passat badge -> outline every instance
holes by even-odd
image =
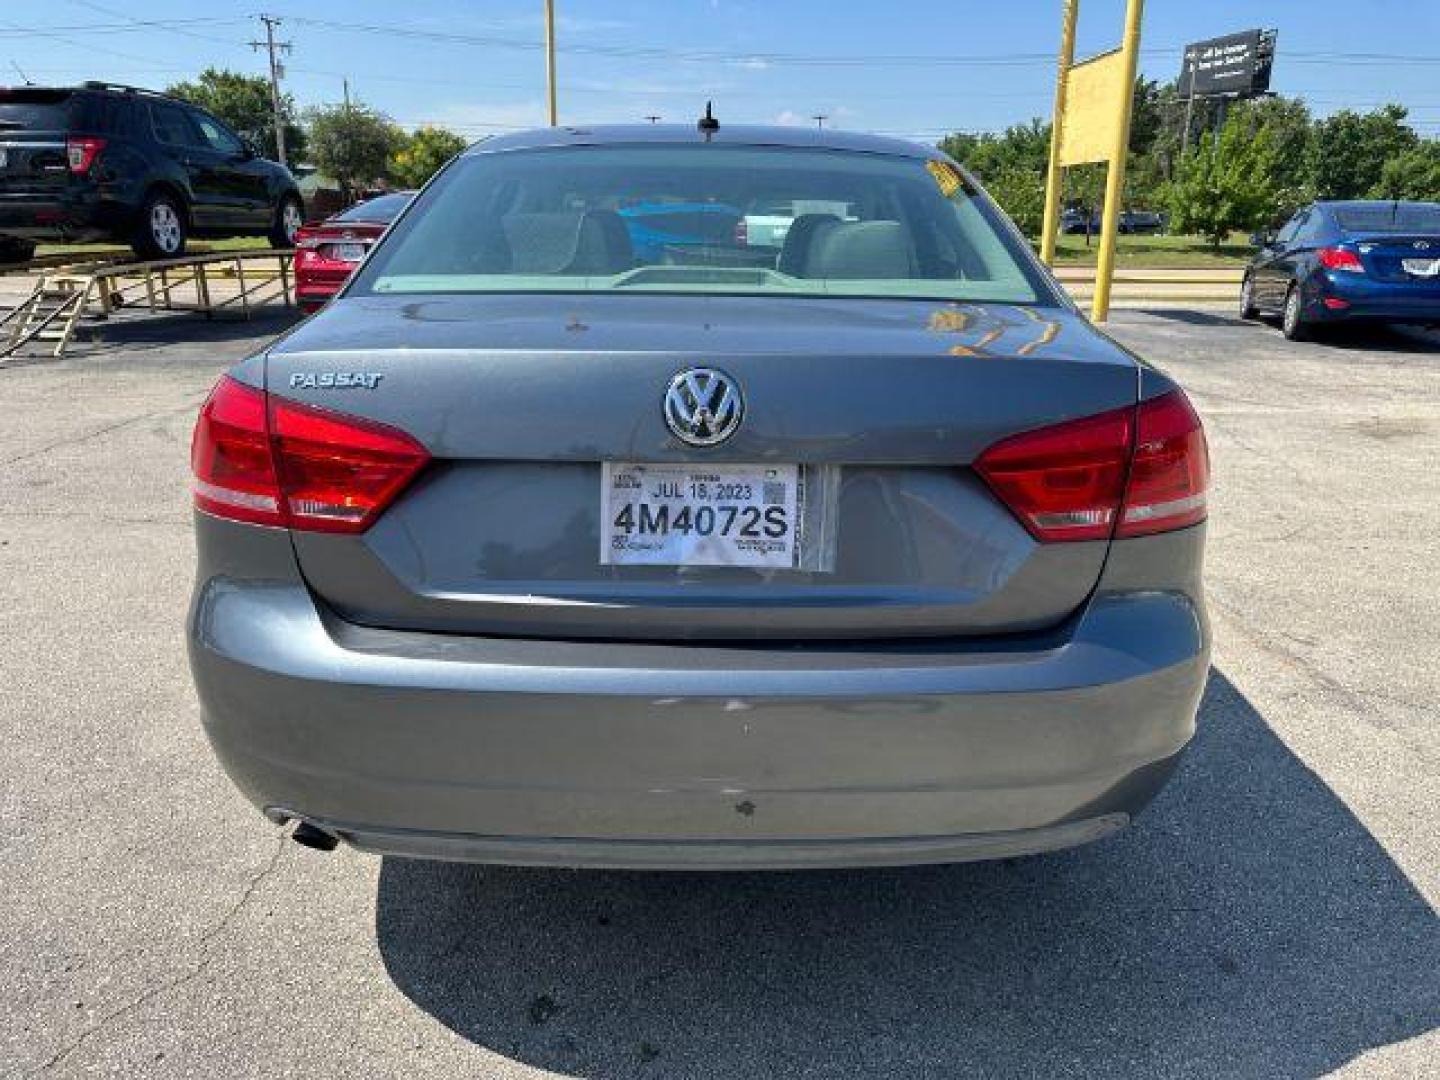
[[[303,373],[297,372],[290,375],[289,386],[294,389],[376,389],[383,378],[383,373],[371,372],[335,372]]]

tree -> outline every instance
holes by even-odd
[[[1043,173],[1048,162],[1050,125],[1038,119],[1034,119],[1027,124],[1013,125],[1000,134],[990,133],[977,134],[959,133],[948,136],[940,141],[939,148],[961,162],[986,184],[1003,171],[1017,169],[1033,169]]]
[[[229,126],[261,154],[272,157],[276,152],[275,127],[270,85],[267,79],[214,68],[206,68],[195,81],[172,84],[165,93],[193,103],[207,110]],[[306,149],[305,132],[295,121],[295,105],[290,95],[281,95],[281,113],[284,120],[285,142],[288,159],[297,160],[304,156]]]
[[[1440,140],[1430,139],[1384,162],[1379,180],[1369,193],[1371,198],[1440,201]]]
[[[1275,135],[1267,124],[1253,130],[1248,116],[1238,113],[1229,117],[1218,138],[1209,132],[1202,136],[1198,147],[1181,160],[1168,194],[1174,230],[1203,235],[1217,248],[1232,230],[1259,229],[1275,215],[1277,198]]]
[[[1164,112],[1160,84],[1155,80],[1148,80],[1141,76],[1137,76],[1132,99],[1132,110],[1129,143],[1129,150],[1132,155],[1145,155],[1151,152],[1164,127]]]
[[[1308,154],[1309,180],[1316,197],[1324,199],[1361,199],[1379,183],[1386,162],[1414,148],[1420,142],[1417,133],[1404,122],[1408,114],[1404,107],[1391,104],[1362,115],[1351,110],[1342,110],[1320,121],[1315,127]]]
[[[1011,167],[1006,167],[985,182],[987,192],[1026,236],[1035,237],[1042,232],[1045,201],[1045,176],[1043,172]]]
[[[321,171],[335,178],[348,196],[389,178],[389,158],[405,136],[388,118],[364,105],[350,104],[310,108],[305,115],[309,130],[312,158]]]
[[[994,199],[1027,235],[1035,236],[1042,230],[1045,180],[1049,151],[1050,125],[1037,119],[1027,124],[1014,125],[1001,134],[987,133],[982,134],[958,133],[946,137],[938,144],[941,150],[958,160],[974,173]]]
[[[419,188],[445,164],[465,149],[467,142],[460,136],[441,127],[427,126],[416,130],[391,152],[389,163],[390,175],[396,184],[409,188]]]

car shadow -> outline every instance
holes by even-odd
[[[1321,344],[1340,349],[1403,353],[1440,353],[1440,330],[1394,324],[1339,324],[1323,328],[1316,340]]]
[[[1243,328],[1251,326],[1252,322],[1232,316],[1196,308],[1164,307],[1143,307],[1134,309],[1140,314],[1193,326]]]
[[[1434,911],[1340,799],[1292,754],[1223,675],[1212,671],[1196,742],[1172,784],[1133,829],[1109,841],[1062,854],[1003,862],[881,871],[728,874],[547,871],[384,859],[377,892],[378,947],[389,975],[407,997],[465,1039],[521,1062],[565,1075],[698,1077],[1039,1075],[1307,1077],[1329,1072],[1368,1050],[1419,1035],[1440,1025],[1440,925]]]

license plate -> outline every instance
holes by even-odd
[[[1413,276],[1426,277],[1433,277],[1440,276],[1440,258],[1426,259],[1407,258],[1401,261],[1405,271]]]
[[[328,245],[329,257],[333,260],[347,262],[358,262],[363,259],[365,252],[365,245],[358,243],[340,243]]]
[[[609,565],[725,566],[788,569],[800,566],[799,524],[803,498],[798,465],[742,465],[705,466],[606,462],[602,470],[600,563]]]

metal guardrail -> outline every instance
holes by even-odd
[[[81,319],[106,320],[118,309],[144,307],[154,312],[191,311],[210,317],[238,310],[248,319],[253,307],[279,298],[288,309],[295,304],[291,249],[256,249],[204,254],[156,261],[71,263],[41,277],[30,295],[0,320],[0,359],[16,355],[22,349],[37,342],[54,342],[51,356],[62,357]]]

